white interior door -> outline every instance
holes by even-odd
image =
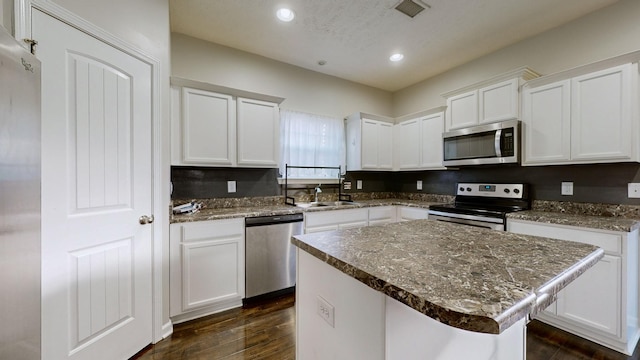
[[[35,9],[32,15],[32,35],[38,42],[37,55],[42,62],[42,329],[42,359],[127,359],[152,341],[152,226],[139,224],[139,217],[150,214],[152,209],[151,88],[151,69],[149,65]]]

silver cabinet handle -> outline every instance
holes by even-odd
[[[139,223],[143,225],[148,224],[150,224],[154,222],[154,216],[152,215],[148,216],[146,215],[142,215],[139,219]]]

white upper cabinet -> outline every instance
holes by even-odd
[[[394,170],[414,170],[445,169],[442,165],[443,153],[443,147],[442,134],[444,130],[444,112],[440,111],[426,115],[422,115],[412,119],[402,121],[395,125],[394,151],[395,159]]]
[[[528,164],[561,162],[570,160],[570,139],[571,135],[570,120],[570,80],[565,80],[534,88],[525,87],[523,94],[523,111],[524,155],[523,163]]]
[[[217,93],[184,87],[181,92],[181,121],[182,145],[179,150],[181,163],[189,165],[206,165],[229,166],[235,165],[235,140],[236,135],[235,102],[231,96]]]
[[[443,141],[442,134],[444,131],[444,112],[440,112],[420,118],[420,122],[421,144],[420,149],[421,153],[420,160],[420,169],[442,169],[446,168],[442,165],[443,157]]]
[[[268,167],[273,168],[278,167],[280,140],[279,115],[279,109],[278,104],[268,102],[242,98],[237,98],[237,123],[238,141],[237,148],[238,152],[237,157],[237,162],[238,166],[253,167]]]
[[[389,118],[388,121],[375,120],[365,117],[365,114],[357,113],[348,117],[346,123],[347,159],[347,170],[351,171],[364,170],[393,170],[393,124]]]
[[[523,165],[542,165],[638,161],[638,152],[637,86],[638,72],[637,63],[628,63],[580,74],[580,69],[574,69],[571,73],[555,75],[534,81],[525,85],[523,93],[523,116],[524,148]],[[594,70],[594,64],[581,71]]]
[[[420,144],[421,140],[420,125],[420,119],[418,118],[401,122],[395,125],[394,152],[396,163],[395,170],[411,170],[419,168],[420,164]]]
[[[472,90],[474,91],[467,92],[447,98],[447,116],[446,114],[447,122],[447,129],[455,129],[478,125],[478,90]]]
[[[595,160],[599,159],[612,160],[630,160],[635,157],[632,151],[631,99],[631,63],[573,78],[571,82],[572,138],[572,160]],[[635,71],[637,75],[637,66]]]
[[[537,77],[540,75],[525,67],[495,77],[442,95],[447,98],[446,123],[446,131],[473,126],[481,124],[514,119],[518,119],[520,110],[519,101],[519,86],[526,81]]]
[[[171,97],[171,164],[224,167],[257,167],[278,168],[280,140],[279,117],[279,104],[283,99],[271,96],[247,92],[179,78],[172,78]]]
[[[519,118],[519,83],[518,79],[512,79],[484,87],[478,90],[479,111],[478,123],[487,123],[505,120],[515,119]]]

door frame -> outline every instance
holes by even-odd
[[[170,175],[164,173],[169,167],[169,157],[163,156],[162,145],[169,142],[168,137],[162,134],[169,134],[167,125],[164,124],[161,103],[161,65],[159,61],[135,46],[112,34],[49,0],[14,0],[14,10],[15,24],[14,37],[19,40],[26,39],[31,39],[31,13],[33,9],[37,9],[141,61],[149,65],[151,69],[152,89],[151,99],[152,103],[151,115],[152,137],[152,207],[155,218],[160,220],[151,224],[152,228],[152,340],[154,344],[173,333],[172,323],[167,314],[167,322],[163,323],[164,307],[168,307],[164,300],[166,291],[168,297],[168,287],[165,283],[163,274],[164,270],[163,260],[166,256],[164,249],[168,249],[169,240],[168,224],[169,214],[169,200],[163,196],[163,189],[169,188],[168,180]]]

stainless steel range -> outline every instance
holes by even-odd
[[[506,230],[506,213],[530,209],[530,204],[527,184],[503,184],[481,183],[458,183],[456,193],[455,204],[434,205],[430,207],[428,213],[429,219],[462,224],[499,230]]]

